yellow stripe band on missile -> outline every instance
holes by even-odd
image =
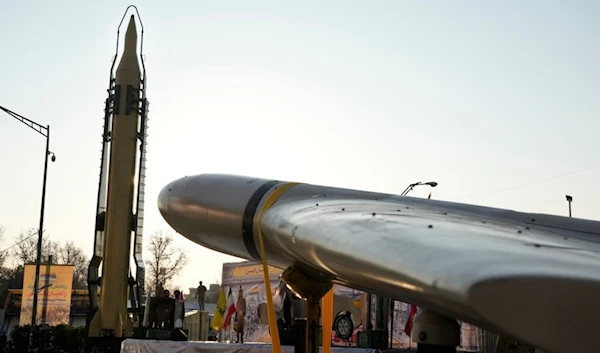
[[[286,191],[290,188],[298,184],[291,182],[289,183],[278,186],[265,202],[257,218],[257,229],[259,241],[260,253],[263,268],[263,272],[265,284],[266,295],[269,326],[272,343],[272,353],[281,353],[281,347],[277,323],[274,307],[268,270],[268,268],[261,224],[262,218],[264,214],[279,198]]]
[[[322,299],[322,319],[322,353],[331,353],[331,343],[332,339],[331,334],[331,329],[333,325],[333,316],[334,294],[334,290],[333,285]]]

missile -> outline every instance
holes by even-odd
[[[132,210],[134,198],[134,186],[133,182],[135,175],[139,117],[139,95],[141,84],[141,73],[138,61],[137,47],[138,39],[134,17],[132,14],[124,37],[124,49],[115,74],[114,101],[111,135],[110,160],[107,195],[104,247],[105,256],[102,265],[101,290],[97,311],[91,321],[89,335],[97,338],[109,330],[116,337],[130,336],[133,331],[133,324],[127,313],[128,277],[133,218]]]
[[[177,179],[163,188],[158,197],[158,207],[163,217],[173,229],[195,243],[219,252],[254,261],[261,261],[259,238],[261,231],[268,264],[283,268],[296,267],[312,278],[337,283],[386,297],[415,304],[445,316],[461,320],[549,351],[560,352],[593,352],[600,349],[600,341],[596,340],[594,318],[600,315],[600,307],[596,297],[600,290],[600,247],[597,240],[600,233],[600,222],[547,215],[529,213],[404,196],[223,174],[204,174]]]

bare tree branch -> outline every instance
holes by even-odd
[[[16,240],[16,247],[12,249],[13,260],[17,266],[36,262],[37,256],[37,246],[38,232],[36,228],[31,228],[26,232],[21,232]],[[57,242],[49,240],[47,237],[43,237],[42,244],[42,260],[46,262],[48,255],[52,255],[55,257],[59,248],[59,244]]]
[[[146,269],[148,289],[156,292],[161,284],[165,288],[172,284],[172,280],[180,274],[183,268],[188,262],[187,255],[183,249],[175,245],[173,237],[169,234],[163,231],[157,231],[152,235],[148,249],[150,253],[150,259],[146,261],[147,268]]]
[[[0,251],[0,268],[3,268],[5,265],[6,261],[8,258],[10,254],[8,251]],[[0,244],[3,244],[4,242],[5,229],[1,224],[0,226]]]
[[[53,263],[74,265],[73,288],[78,289],[83,289],[87,287],[87,272],[88,260],[82,248],[77,246],[73,241],[69,241],[62,245],[55,241],[50,240],[44,236],[42,243],[42,262],[48,261],[49,254],[53,256]],[[15,246],[11,250],[12,259],[15,266],[22,268],[25,264],[35,263],[37,258],[37,244],[38,234],[37,229],[31,227],[26,233],[20,233],[15,242]]]
[[[87,286],[87,279],[88,259],[82,248],[77,246],[73,241],[69,241],[57,249],[57,260],[59,264],[65,264],[74,265],[74,269],[73,288],[78,289],[85,289]]]

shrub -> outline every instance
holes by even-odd
[[[81,327],[73,327],[66,325],[60,325],[53,327],[49,327],[45,329],[38,326],[34,339],[34,348],[40,353],[78,353],[83,352],[85,340],[85,329]],[[6,345],[3,353],[22,353],[27,352],[29,336],[30,325],[20,326],[14,328],[11,333],[11,340],[10,344]]]

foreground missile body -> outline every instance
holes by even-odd
[[[600,243],[600,222],[498,209],[407,197],[303,184],[298,184],[285,191],[259,220],[258,215],[275,190],[287,182],[228,175],[208,174],[182,178],[167,185],[159,195],[158,206],[165,220],[178,232],[198,244],[223,253],[255,261],[261,261],[258,249],[257,222],[261,224],[268,263],[280,267],[299,266],[312,276],[419,305],[425,308],[514,338],[550,352],[600,352],[600,341],[596,337],[596,322],[600,314]]]
[[[95,244],[103,249],[102,274],[100,286],[101,290],[97,310],[89,325],[89,337],[99,337],[109,332],[117,337],[131,335],[134,326],[128,315],[127,306],[129,262],[131,251],[130,246],[131,242],[133,218],[134,184],[136,162],[139,118],[139,93],[141,82],[141,75],[137,53],[137,33],[134,17],[132,14],[125,35],[124,50],[115,74],[115,99],[110,140],[110,163],[108,173],[104,244]]]

